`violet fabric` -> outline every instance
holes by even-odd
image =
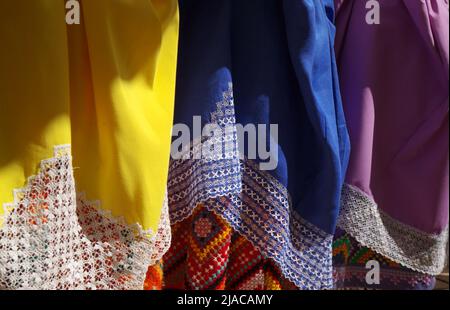
[[[366,24],[366,1],[354,0],[336,0],[337,16],[336,49],[344,108],[352,145],[352,152],[346,182],[357,187],[373,198],[382,210],[395,219],[427,233],[440,234],[448,225],[449,192],[448,125],[449,95],[448,91],[449,43],[449,21],[448,0],[379,0],[381,11],[379,26]]]

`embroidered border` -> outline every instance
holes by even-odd
[[[249,160],[240,160],[238,152],[236,132],[232,134],[226,134],[222,137],[214,137],[216,143],[234,142],[234,148],[225,150],[225,154],[215,154],[214,158],[195,160],[173,160],[170,165],[168,186],[170,214],[172,223],[180,222],[190,216],[195,208],[200,204],[224,218],[235,230],[245,237],[265,256],[276,262],[286,278],[302,289],[331,289],[333,285],[332,270],[332,243],[333,237],[303,219],[291,209],[290,198],[286,188],[268,173],[260,171],[256,162]],[[220,125],[236,125],[231,83],[221,102],[217,102],[217,111],[213,112],[210,120]],[[201,156],[195,157],[201,148],[199,141],[194,141],[189,158],[201,158]]]
[[[25,188],[14,191],[14,202],[4,205],[3,225],[0,229],[0,289],[142,289],[148,266],[161,258],[170,245],[170,228],[167,199],[162,210],[160,224],[157,232],[144,231],[139,224],[128,225],[123,218],[114,217],[110,212],[100,208],[100,202],[88,202],[82,194],[76,195],[72,166],[70,145],[55,146],[53,158],[41,162],[39,172],[36,176],[30,177]]]
[[[342,192],[342,203],[341,212],[337,225],[348,233],[364,246],[368,247],[377,252],[406,267],[416,271],[432,275],[436,275],[440,274],[445,266],[446,256],[446,249],[448,238],[448,228],[439,235],[427,234],[412,227],[404,224],[394,219],[379,209],[375,202],[363,192],[355,187],[350,185],[345,185]]]

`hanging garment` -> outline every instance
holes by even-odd
[[[286,279],[303,289],[332,288],[332,241],[339,209],[340,193],[349,154],[349,143],[342,110],[334,57],[333,1],[308,0],[296,1],[181,0],[180,5],[180,34],[175,113],[174,148],[177,152],[170,164],[168,187],[170,217],[173,225],[186,220],[195,222],[195,209],[200,205],[224,219],[234,231],[247,239],[264,257],[273,261]],[[180,142],[186,133],[191,133],[188,146]],[[246,135],[241,134],[244,126],[248,130]],[[277,164],[270,167],[273,157]],[[173,240],[175,246],[180,240]],[[268,151],[269,157],[261,149]],[[181,274],[181,278],[190,276]]]
[[[448,1],[438,0],[413,1],[407,0],[379,0],[380,24],[370,24],[366,23],[366,1],[342,0],[338,2],[336,49],[344,107],[352,145],[352,152],[342,198],[342,208],[338,226],[364,246],[409,269],[431,275],[438,275],[444,267],[448,237],[449,179],[448,111],[449,107],[448,79],[449,61],[449,12]]]
[[[170,227],[165,199],[174,101],[178,31],[178,9],[176,0],[164,1],[148,0],[119,1],[99,0],[82,2],[82,23],[70,25],[65,23],[66,10],[63,1],[7,1],[0,2],[0,197],[2,221],[0,231],[0,288],[15,289],[142,289],[148,265],[162,256],[170,242]]]
[[[415,271],[401,265],[363,245],[358,242],[349,234],[338,228],[335,234],[335,238],[333,246],[334,288],[341,290],[424,290],[431,290],[435,288],[436,280],[434,276]]]

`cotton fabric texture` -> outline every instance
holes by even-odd
[[[0,5],[0,158],[0,199],[2,222],[0,233],[0,288],[142,288],[146,270],[151,261],[162,255],[171,238],[165,197],[174,101],[178,31],[178,7],[176,1],[148,1],[144,0],[122,1],[95,0],[82,2],[82,19],[79,25],[66,25],[65,1],[2,1]]]
[[[182,0],[180,4],[180,36],[175,118],[175,123],[188,124],[192,132],[194,128],[193,116],[201,116],[203,124],[212,123],[224,128],[231,126],[235,130],[219,136],[215,135],[203,137],[193,134],[190,152],[171,162],[168,187],[170,216],[173,224],[188,218],[199,204],[223,217],[239,233],[246,237],[264,256],[273,260],[287,279],[304,289],[319,289],[332,287],[331,245],[340,206],[340,194],[349,155],[349,142],[340,97],[334,53],[333,3],[329,1],[224,1]],[[258,143],[274,141],[269,124],[278,124],[279,138],[272,151],[277,150],[279,161],[275,170],[263,171],[260,164],[266,161],[260,157],[252,158],[245,146],[244,157],[240,158],[238,144],[249,145],[247,138],[238,140],[238,125],[266,125],[266,140],[262,139]],[[204,145],[211,141],[225,146],[207,158],[194,160]]]
[[[448,149],[448,128],[449,12],[448,1],[438,0],[411,1],[407,0],[379,0],[380,7],[380,24],[370,25],[365,21],[367,11],[364,1],[343,0],[336,3],[338,11],[336,48],[344,107],[352,145],[352,153],[343,193],[343,204],[339,226],[355,238],[363,245],[410,269],[432,275],[440,274],[445,264],[446,250],[448,239],[449,180]]]

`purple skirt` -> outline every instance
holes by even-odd
[[[445,265],[448,236],[449,190],[449,88],[449,6],[447,0],[387,0],[371,1],[379,3],[379,24],[366,23],[367,14],[378,14],[372,7],[366,8],[366,1],[354,0],[336,0],[337,16],[337,32],[336,49],[344,107],[352,146],[350,162],[342,197],[342,208],[338,226],[356,239],[359,243],[412,270],[431,275],[438,275]]]

